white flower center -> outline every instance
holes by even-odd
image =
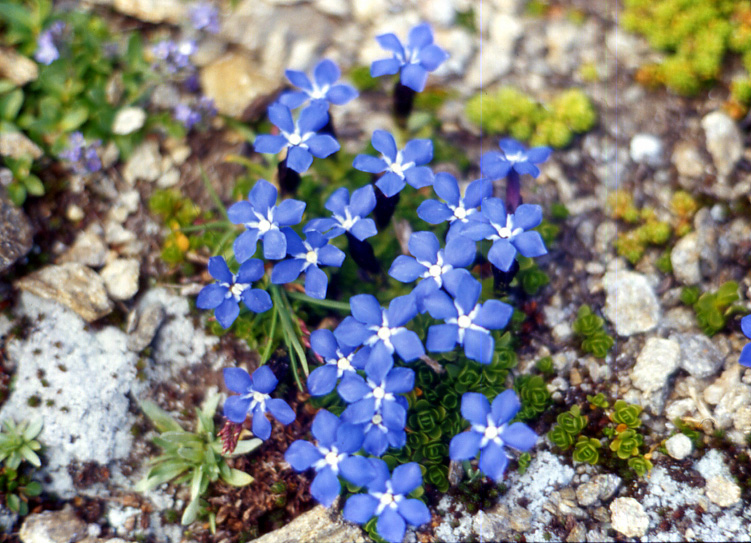
[[[384,326],[383,326],[378,330],[377,334],[378,338],[384,341],[388,340],[391,336],[391,331],[388,327]]]
[[[260,233],[263,234],[267,232],[271,229],[272,225],[267,219],[261,219],[258,223],[257,227]]]
[[[376,413],[373,417],[371,422],[372,422],[373,425],[380,425],[383,420],[382,416],[378,413]]]
[[[429,271],[430,276],[437,278],[441,276],[442,268],[442,267],[437,264],[435,264],[430,266]]]
[[[373,390],[373,396],[378,400],[383,399],[385,395],[385,392],[383,388],[379,386]]]
[[[298,144],[302,143],[302,139],[300,135],[296,133],[295,133],[288,135],[288,141],[290,145],[295,146],[300,145]]]
[[[341,370],[348,370],[352,369],[352,366],[350,362],[347,358],[343,357],[338,360],[337,365],[338,369]]]
[[[310,264],[316,264],[317,262],[317,252],[312,250],[311,250],[306,253],[305,258],[306,262]]]
[[[462,207],[456,207],[454,211],[454,216],[458,219],[462,219],[466,218],[467,214],[467,210]]]
[[[336,465],[338,462],[338,456],[336,452],[332,451],[331,451],[326,454],[325,459],[326,463],[332,466]]]
[[[382,495],[380,499],[380,505],[384,508],[388,506],[394,502],[394,495],[389,492],[387,492]]]
[[[526,153],[522,152],[516,152],[518,153],[510,154],[506,154],[505,157],[508,161],[513,162],[522,162],[527,160]]]
[[[248,284],[236,283],[230,288],[230,292],[235,299],[239,299],[244,291],[251,285]]]
[[[345,211],[345,218],[340,217],[336,217],[339,221],[342,227],[345,231],[349,231],[352,228],[359,218],[360,217],[352,217],[350,210],[347,208]]]
[[[498,428],[494,426],[488,426],[485,430],[484,434],[484,438],[489,441],[494,440],[499,434]]]
[[[267,396],[266,394],[255,391],[252,394],[252,400],[256,402],[262,404],[265,400]]]
[[[401,177],[405,176],[404,175],[402,165],[398,163],[393,163],[391,166],[391,171]]]
[[[471,318],[467,315],[463,315],[459,317],[457,321],[457,325],[461,328],[465,329],[471,326],[472,322]]]

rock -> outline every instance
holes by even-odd
[[[742,136],[740,131],[731,117],[721,111],[715,111],[703,117],[701,124],[705,133],[707,148],[713,160],[718,176],[722,179],[727,177],[732,171],[743,153],[743,145]]]
[[[669,455],[676,460],[682,460],[690,455],[693,449],[693,445],[690,439],[682,433],[679,433],[666,440],[665,446]]]
[[[113,0],[113,7],[120,12],[146,22],[155,23],[159,23],[166,22],[174,24],[179,24],[186,20],[188,4],[177,0]]]
[[[626,497],[615,499],[610,505],[612,528],[628,537],[634,537],[639,538],[645,535],[649,526],[649,518],[642,505],[635,498]]]
[[[707,277],[716,275],[718,270],[719,254],[719,242],[718,238],[719,226],[717,222],[713,217],[710,209],[703,207],[696,212],[693,222],[694,228],[697,235],[697,244],[700,256],[700,262],[702,275]]]
[[[511,70],[516,40],[520,37],[523,31],[523,26],[519,19],[506,13],[497,13],[489,23],[488,32],[493,54],[482,54],[478,51],[468,70],[464,80],[467,85],[473,89],[478,89],[483,86],[494,82]]]
[[[698,234],[695,232],[691,232],[680,239],[673,248],[670,254],[670,259],[674,274],[677,280],[686,285],[693,285],[701,282],[700,259],[700,249],[698,241]]]
[[[576,497],[579,504],[584,507],[588,507],[596,504],[600,500],[605,501],[611,498],[621,484],[621,478],[613,474],[601,474],[594,477],[592,481],[581,484],[576,490]]]
[[[453,25],[456,15],[456,11],[453,3],[449,0],[425,0],[419,3],[419,7],[422,18],[435,25],[447,27]]]
[[[338,514],[320,504],[310,511],[299,516],[282,528],[256,539],[254,543],[314,543],[318,542],[337,543],[363,543],[369,540],[359,526],[342,521]]]
[[[636,365],[631,372],[631,380],[635,387],[645,392],[654,392],[664,388],[670,376],[678,367],[681,357],[681,346],[677,341],[670,339],[663,339],[655,337],[650,337],[636,360]]]
[[[132,351],[139,352],[149,346],[153,339],[159,327],[165,319],[165,312],[163,306],[159,303],[152,303],[144,308],[139,315],[136,327],[130,334],[128,338],[128,348]]]
[[[669,337],[676,341],[680,345],[681,353],[680,366],[691,375],[698,378],[707,378],[717,373],[722,366],[724,361],[723,355],[712,342],[709,338],[702,334],[683,333],[681,334],[674,334]]]
[[[174,186],[179,182],[180,178],[180,171],[176,168],[171,168],[161,176],[160,176],[156,183],[157,187],[162,188],[168,188]]]
[[[18,54],[15,50],[8,48],[0,47],[0,79],[7,79],[17,86],[21,87],[32,81],[35,81],[38,77],[38,66],[34,61],[22,55]]]
[[[697,148],[691,142],[680,142],[675,145],[671,158],[672,163],[680,176],[695,178],[702,176],[705,172],[706,165]]]
[[[43,155],[43,151],[32,141],[21,132],[0,132],[0,156],[4,156],[16,159],[27,157],[34,159],[38,159]]]
[[[113,300],[127,300],[133,297],[137,293],[140,268],[140,264],[138,260],[134,259],[124,259],[118,258],[104,267],[100,273],[108,293]]]
[[[60,264],[71,262],[78,263],[94,268],[98,268],[104,265],[108,249],[103,239],[103,231],[100,225],[96,223],[92,223],[85,231],[79,233],[70,248],[57,259],[57,263]]]
[[[633,161],[638,164],[645,164],[653,167],[657,167],[662,163],[663,145],[661,139],[651,134],[640,133],[635,135],[631,140],[630,145],[630,156]]]
[[[230,52],[202,69],[200,73],[201,86],[205,95],[214,100],[214,104],[220,113],[236,117],[240,117],[246,109],[257,101],[261,101],[272,94],[277,89],[278,85],[261,74],[259,70],[247,56],[236,52]]]
[[[42,513],[32,514],[27,517],[20,529],[19,538],[24,543],[68,543],[80,540],[87,534],[87,524],[79,519],[70,505],[66,505],[62,511],[46,511]]]
[[[146,112],[141,108],[132,106],[123,108],[116,114],[112,127],[112,132],[117,135],[125,135],[133,133],[142,128],[146,119]]]
[[[137,180],[141,179],[152,182],[157,180],[162,173],[162,158],[159,151],[159,143],[153,140],[146,140],[135,149],[123,168],[123,178],[130,186],[134,185]]]
[[[708,480],[705,488],[706,494],[710,501],[721,507],[729,507],[739,502],[741,498],[741,489],[735,482],[723,476],[715,476]]]
[[[579,522],[575,522],[574,526],[569,533],[566,538],[566,543],[587,543],[587,533],[586,528],[583,523]]]
[[[645,276],[639,273],[630,271],[610,271],[602,278],[606,289],[606,302],[603,312],[606,317],[613,325],[617,334],[625,337],[651,330],[658,324],[660,315],[660,306],[653,289]]]
[[[108,298],[102,278],[90,268],[82,264],[73,262],[47,266],[16,281],[15,286],[20,289],[44,298],[55,301],[71,309],[88,322],[92,322],[106,315],[112,311],[112,304]]]
[[[579,62],[579,57],[576,46],[581,47],[582,42],[586,35],[582,30],[581,26],[563,18],[551,21],[545,25],[547,52],[545,60],[552,71],[558,74],[569,74],[574,71]]]
[[[349,5],[347,0],[316,0],[315,5],[316,9],[326,14],[338,17],[346,17],[349,13]]]
[[[33,233],[32,226],[24,211],[8,200],[4,191],[0,189],[0,272],[6,270],[19,259],[26,255],[31,250]]]

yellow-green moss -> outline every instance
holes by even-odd
[[[558,148],[567,146],[575,134],[586,132],[593,127],[598,117],[589,98],[580,89],[569,89],[559,94],[547,105],[535,101],[517,89],[510,87],[503,87],[493,92],[478,94],[471,98],[466,105],[466,113],[469,120],[478,125],[488,134],[504,134],[534,145],[547,145]]]

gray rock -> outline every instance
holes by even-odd
[[[117,112],[112,125],[112,132],[117,135],[125,135],[133,133],[142,128],[146,119],[146,112],[141,108],[132,106],[123,108]]]
[[[23,543],[70,543],[84,538],[87,534],[87,524],[77,517],[72,507],[68,504],[62,511],[46,511],[42,513],[29,515],[21,526],[19,537]]]
[[[33,159],[38,159],[43,155],[43,151],[32,141],[21,132],[0,132],[0,156],[4,156],[16,159],[22,158],[30,156]]]
[[[108,314],[112,309],[112,304],[108,298],[102,278],[90,268],[80,263],[71,262],[59,265],[51,265],[41,269],[16,281],[15,286],[23,290],[44,298],[55,301],[71,309],[88,322],[92,322]]]
[[[33,233],[31,224],[23,211],[8,200],[4,190],[0,189],[0,273],[5,270],[29,252],[32,246],[32,239]]]
[[[118,258],[105,266],[100,272],[109,296],[115,300],[127,300],[133,297],[138,291],[138,284],[140,269],[140,264],[138,260],[130,258],[126,259]]]
[[[38,79],[38,66],[34,61],[18,53],[14,50],[9,48],[0,47],[0,79],[7,79],[19,87],[21,87],[30,82]]]
[[[108,249],[103,239],[103,231],[100,225],[96,223],[92,223],[85,231],[79,233],[70,248],[57,259],[58,264],[70,262],[76,262],[90,267],[97,268],[104,265]]]
[[[563,18],[548,22],[545,26],[547,51],[546,61],[548,65],[554,73],[561,74],[569,74],[574,71],[579,61],[579,55],[577,49],[585,38],[586,34],[582,32],[581,26]]]
[[[214,100],[214,104],[219,112],[231,116],[240,117],[247,108],[255,103],[263,101],[275,91],[281,82],[275,82],[262,75],[259,68],[245,55],[236,52],[232,52],[225,55],[203,68],[200,73],[201,86],[205,95]]]
[[[713,375],[718,372],[724,362],[724,358],[722,354],[712,342],[709,338],[701,334],[681,333],[683,334],[674,334],[669,337],[676,341],[680,346],[681,351],[680,366],[690,374],[695,377],[700,378],[705,378]]]
[[[123,177],[128,184],[132,186],[137,180],[142,179],[148,181],[156,181],[162,173],[162,158],[159,151],[159,144],[153,140],[147,140],[137,147],[126,163],[123,169]]]
[[[706,277],[714,276],[718,270],[719,253],[718,224],[713,217],[710,209],[703,207],[697,211],[694,217],[693,223],[697,236],[697,243],[700,255],[700,262],[702,275]]]
[[[625,337],[651,330],[658,324],[660,315],[660,306],[653,289],[645,276],[639,273],[630,271],[610,271],[602,278],[606,289],[606,302],[603,312],[606,317],[614,326],[617,334]]]
[[[705,491],[707,496],[712,503],[724,508],[733,506],[741,500],[741,488],[735,482],[724,476],[716,476],[707,480]]]
[[[674,274],[677,280],[686,285],[693,285],[701,282],[700,257],[700,251],[698,235],[696,232],[691,232],[680,239],[673,248],[670,254],[670,259]]]
[[[186,19],[188,4],[184,3],[179,0],[112,0],[112,4],[114,8],[122,13],[150,23],[161,23],[166,22],[174,24],[180,24]]]
[[[159,327],[165,319],[165,309],[160,303],[156,302],[146,306],[140,313],[134,330],[130,334],[128,338],[128,348],[132,351],[139,352],[146,348],[152,341]]]
[[[331,509],[319,505],[310,511],[301,515],[283,527],[253,541],[257,543],[316,543],[320,542],[335,543],[363,543],[371,541],[358,526],[341,520],[338,514]]]
[[[706,165],[697,148],[691,142],[680,142],[675,145],[671,158],[672,163],[680,176],[695,178],[702,176],[706,170]]]
[[[743,153],[743,145],[741,133],[734,121],[725,113],[721,111],[715,111],[703,117],[701,124],[705,133],[707,148],[712,157],[719,178],[726,178],[732,171]]]
[[[649,518],[642,505],[635,498],[625,497],[616,499],[610,504],[611,517],[611,521],[613,529],[621,533],[627,537],[643,537],[646,533],[649,526]]]
[[[663,146],[662,141],[658,137],[651,134],[641,133],[636,135],[631,139],[630,146],[630,157],[635,163],[644,164],[655,167],[659,166],[662,162],[663,156]]]
[[[669,455],[673,458],[678,460],[682,460],[690,455],[693,450],[693,445],[690,439],[682,433],[679,433],[666,440],[665,446]]]

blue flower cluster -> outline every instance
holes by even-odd
[[[82,133],[77,131],[70,134],[68,147],[59,154],[60,157],[68,162],[75,173],[79,175],[85,175],[101,171],[102,165],[98,152],[101,143],[99,139],[87,144]]]
[[[217,112],[213,99],[209,98],[205,96],[201,96],[197,101],[193,107],[185,103],[180,103],[176,105],[173,112],[175,120],[181,123],[189,130],[194,126],[202,122],[204,122],[216,116]]]

